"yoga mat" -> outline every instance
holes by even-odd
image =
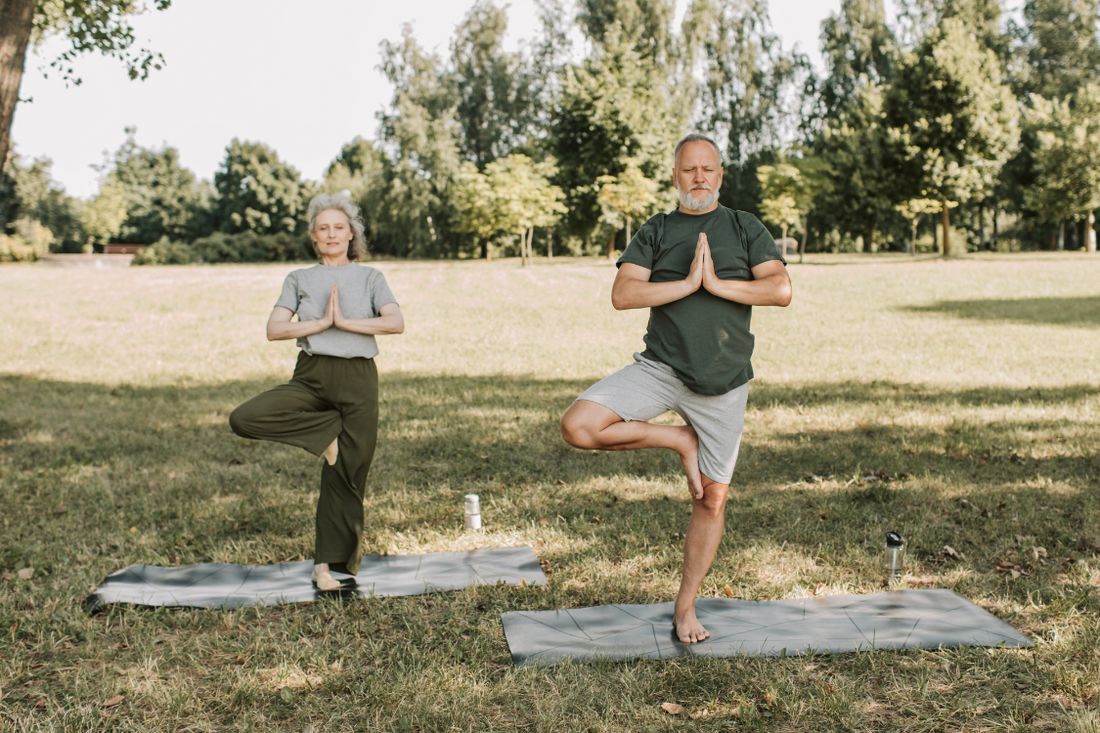
[[[673,602],[647,605],[611,605],[567,610],[506,612],[501,617],[514,664],[552,664],[565,660],[656,658],[664,659],[685,656],[767,656],[847,652],[875,649],[932,648],[966,646],[1031,646],[1033,642],[999,619],[948,589],[902,590],[866,595],[841,595],[772,601],[705,598],[696,600],[696,614],[712,636],[702,643],[683,644],[672,635]]]
[[[180,606],[230,608],[248,605],[272,605],[308,601],[337,594],[345,597],[414,595],[481,584],[517,584],[524,580],[531,585],[545,584],[546,579],[531,546],[487,548],[461,552],[440,552],[417,555],[369,555],[362,558],[358,576],[332,573],[342,586],[339,591],[321,592],[311,582],[312,560],[257,566],[217,563],[168,568],[146,565],[132,565],[112,573],[88,598],[89,611],[105,604],[124,603],[152,606]]]

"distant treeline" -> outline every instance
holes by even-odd
[[[151,262],[273,261],[312,257],[303,226],[306,203],[319,191],[347,191],[363,206],[372,251],[390,256],[479,257],[528,253],[591,254],[619,248],[643,219],[676,203],[670,180],[672,146],[689,129],[711,133],[725,152],[722,204],[758,214],[777,233],[797,237],[808,251],[888,251],[960,249],[1076,249],[1089,247],[1092,212],[1100,203],[1100,0],[1028,0],[1010,17],[1000,0],[897,0],[890,15],[881,0],[842,0],[840,11],[821,23],[822,74],[802,52],[783,48],[771,29],[765,0],[691,0],[679,29],[674,27],[674,0],[538,0],[542,30],[513,52],[503,48],[507,19],[502,2],[483,0],[469,10],[442,57],[422,49],[408,26],[400,39],[382,42],[383,71],[396,90],[376,129],[344,145],[320,182],[307,181],[265,144],[232,140],[213,182],[201,181],[180,165],[175,148],[143,149],[131,136],[106,166],[98,195],[86,203],[65,195],[51,180],[49,159],[12,161],[0,182],[0,259],[30,259],[47,251],[76,251],[108,242],[157,244],[139,259]],[[586,38],[577,54],[569,38],[576,25]]]

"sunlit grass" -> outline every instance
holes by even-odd
[[[575,451],[561,442],[556,419],[578,393],[640,351],[646,313],[616,313],[608,303],[614,268],[604,261],[562,260],[522,269],[517,263],[378,263],[402,304],[408,333],[381,340],[382,433],[368,489],[365,538],[368,552],[411,553],[530,543],[544,561],[550,583],[541,588],[479,588],[433,596],[220,611],[115,608],[90,617],[80,601],[110,571],[132,563],[273,562],[311,557],[317,462],[301,451],[232,437],[225,420],[237,403],[289,377],[296,349],[264,340],[263,325],[289,266],[234,266],[85,271],[22,266],[0,267],[0,498],[3,502],[0,598],[0,730],[273,730],[667,730],[1091,730],[1100,674],[1100,456],[1100,259],[1083,255],[963,258],[817,257],[791,269],[796,298],[788,309],[756,309],[756,372],[723,543],[703,593],[769,599],[880,591],[882,533],[894,528],[910,537],[908,587],[950,587],[1037,639],[1034,649],[876,652],[820,658],[704,660],[512,669],[499,620],[501,611],[667,601],[674,595],[689,507],[676,456],[653,452],[602,454]],[[485,529],[462,531],[462,494],[481,494]],[[706,714],[691,722],[660,712],[662,701]],[[15,573],[35,567],[29,583]]]

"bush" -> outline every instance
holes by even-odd
[[[192,246],[199,261],[211,263],[232,262],[269,262],[292,261],[313,258],[313,251],[304,237],[296,237],[287,233],[265,234],[258,234],[251,232],[243,232],[236,234],[219,233],[195,241]]]
[[[54,239],[52,232],[37,221],[24,218],[14,222],[15,233],[11,236],[0,234],[0,262],[36,261],[50,252],[49,248]]]
[[[181,242],[173,242],[165,238],[144,248],[134,256],[133,265],[161,265],[203,263],[231,263],[295,261],[314,258],[312,247],[303,239],[286,233],[262,234],[247,232],[232,234],[217,232],[207,237],[201,238],[189,245]]]
[[[171,241],[167,237],[163,237],[154,244],[144,247],[135,254],[131,265],[169,265],[190,264],[196,261],[196,256],[193,247],[185,243]]]

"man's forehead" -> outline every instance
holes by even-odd
[[[684,144],[680,150],[675,165],[689,164],[696,166],[701,165],[715,167],[720,167],[720,155],[710,143],[700,140],[695,140]]]

